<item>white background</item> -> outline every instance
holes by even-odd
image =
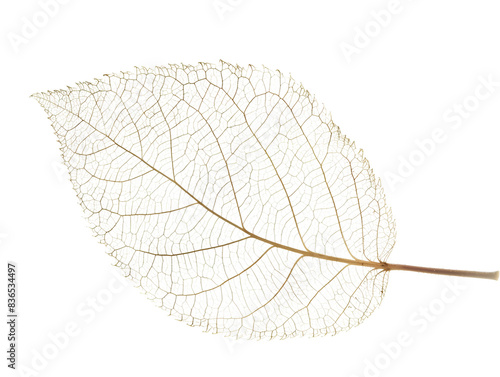
[[[462,269],[497,270],[500,266],[500,201],[499,196],[500,86],[493,87],[488,99],[472,99],[481,77],[500,82],[500,3],[493,1],[459,1],[401,0],[395,14],[381,26],[374,15],[390,8],[388,1],[305,1],[223,0],[215,4],[227,4],[229,10],[219,14],[212,0],[182,1],[70,0],[45,17],[39,1],[2,1],[0,13],[2,31],[1,86],[0,182],[1,300],[5,304],[6,260],[17,262],[19,285],[19,331],[18,362],[40,376],[193,376],[197,375],[220,376],[440,376],[498,375],[500,348],[500,283],[462,278],[458,295],[445,291],[454,278],[393,271],[384,303],[363,325],[336,337],[264,341],[230,341],[176,321],[152,305],[135,287],[121,287],[103,247],[92,237],[61,164],[57,142],[43,110],[29,95],[35,92],[59,88],[137,66],[226,61],[241,64],[262,64],[291,74],[328,107],[341,130],[363,148],[377,175],[384,178],[388,200],[397,219],[398,239],[390,262]],[[440,128],[447,138],[422,159],[415,142],[429,137]],[[442,116],[464,101],[473,109],[455,130]],[[402,160],[412,157],[421,164],[394,186],[387,181],[387,173],[397,174]],[[354,46],[357,33],[369,28],[369,41],[348,59],[342,50],[342,42]],[[391,357],[382,345],[396,341],[400,332],[408,333],[412,342]],[[77,326],[79,333],[55,348],[51,335],[61,333],[69,323]],[[39,26],[34,35],[23,35],[23,26],[35,18]],[[111,301],[89,313],[88,300],[94,298]],[[5,356],[7,326],[0,333],[1,354]],[[429,308],[434,320],[424,320],[418,309]],[[109,283],[121,291],[107,296]],[[45,363],[33,356],[39,354],[51,355]],[[16,36],[26,38],[19,46],[11,42]],[[8,369],[2,355],[0,375]],[[441,293],[447,293],[450,303],[442,303]]]

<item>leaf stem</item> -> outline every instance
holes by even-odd
[[[411,271],[432,274],[465,277],[478,278],[482,279],[499,280],[499,271],[489,272],[459,270],[436,268],[415,266],[399,264],[393,264],[385,263],[384,269],[391,270],[398,270]]]

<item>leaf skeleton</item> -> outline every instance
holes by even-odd
[[[498,280],[499,273],[454,270],[394,264],[386,262],[395,245],[395,223],[381,184],[361,150],[333,123],[330,113],[301,85],[279,71],[250,65],[243,67],[221,61],[215,64],[171,65],[106,75],[91,82],[82,82],[73,87],[33,95],[49,116],[80,204],[94,234],[106,247],[116,266],[139,286],[150,299],[177,319],[210,332],[241,338],[280,338],[337,334],[360,324],[379,306],[385,294],[390,270],[397,270]]]

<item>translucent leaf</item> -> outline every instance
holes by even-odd
[[[100,81],[78,83],[74,88],[33,95],[48,113],[61,147],[63,157],[84,212],[95,234],[116,260],[116,264],[160,306],[176,318],[209,331],[244,338],[265,338],[333,334],[350,329],[365,320],[381,302],[385,292],[389,269],[400,269],[386,263],[395,241],[395,226],[381,186],[360,149],[340,132],[323,106],[298,83],[277,71],[252,66],[242,67],[220,62],[219,64],[173,65],[104,76]]]

